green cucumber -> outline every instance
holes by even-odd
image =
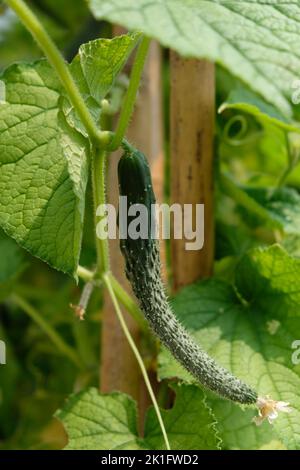
[[[151,174],[146,158],[142,153],[128,145],[124,143],[124,153],[119,162],[118,172],[120,196],[126,196],[128,208],[136,204],[143,204],[147,207],[149,214],[148,239],[137,239],[127,238],[120,241],[120,247],[126,262],[126,273],[144,315],[154,332],[165,346],[169,349],[172,354],[202,385],[225,398],[243,404],[255,404],[257,400],[257,393],[246,384],[235,377],[228,371],[220,366],[204,351],[199,346],[180,323],[169,305],[161,276],[161,266],[158,241],[151,236],[155,221],[151,214],[151,205],[156,203],[152,187]]]

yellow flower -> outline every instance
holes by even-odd
[[[289,403],[281,401],[277,401],[273,400],[268,396],[264,397],[266,398],[259,397],[257,401],[258,412],[258,416],[253,418],[253,422],[258,426],[260,426],[266,418],[271,425],[273,422],[278,416],[278,412],[290,413],[293,410],[289,407]]]

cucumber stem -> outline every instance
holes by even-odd
[[[108,238],[104,238],[102,239],[98,238],[96,231],[97,221],[96,211],[99,206],[104,206],[106,203],[106,187],[105,183],[106,177],[106,158],[107,154],[105,149],[95,147],[92,152],[92,182],[94,205],[95,229],[97,260],[97,268],[96,277],[100,278],[105,273],[109,271],[110,264],[109,261],[109,249]]]
[[[120,147],[125,134],[129,124],[133,111],[139,86],[140,86],[141,79],[145,63],[150,45],[151,39],[143,36],[139,45],[132,70],[131,75],[129,86],[125,97],[117,127],[117,128],[112,141],[109,147],[109,151],[114,151]]]

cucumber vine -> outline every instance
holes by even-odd
[[[253,405],[258,401],[257,393],[220,366],[201,349],[177,319],[169,304],[161,278],[161,265],[158,244],[150,235],[148,240],[135,240],[127,239],[121,241],[121,249],[126,261],[126,272],[139,303],[139,308],[135,302],[124,290],[110,271],[109,249],[107,239],[95,238],[97,257],[95,273],[79,266],[76,274],[86,282],[101,283],[106,287],[112,300],[120,324],[140,367],[163,434],[166,448],[171,449],[159,408],[149,380],[145,366],[122,315],[119,302],[125,306],[142,328],[146,329],[143,315],[163,344],[170,350],[173,355],[201,384],[223,397],[242,404]],[[108,153],[123,146],[125,152],[119,163],[119,173],[120,193],[127,196],[131,205],[144,201],[147,206],[155,202],[149,167],[143,154],[126,143],[125,136],[133,111],[150,43],[150,38],[141,36],[135,57],[129,85],[121,111],[116,130],[113,134],[100,128],[91,114],[69,68],[54,43],[30,8],[21,0],[7,0],[7,4],[12,8],[35,39],[55,71],[88,136],[90,149],[89,163],[91,174],[95,214],[98,206],[106,203],[105,181],[106,177],[106,163]],[[246,206],[252,204],[251,209],[263,218],[268,219],[268,213],[255,204],[223,175],[220,179],[224,191],[232,196],[241,198]],[[60,342],[53,332],[49,332],[59,349],[63,349],[73,362],[79,360],[70,348]],[[22,304],[30,316],[36,316],[34,311]],[[16,302],[20,304],[20,300],[16,298]]]

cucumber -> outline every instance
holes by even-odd
[[[139,238],[133,241],[129,236],[125,240],[121,240],[120,244],[121,250],[124,255],[131,252],[136,259],[137,263],[148,263],[148,255],[156,244],[156,241],[152,239],[151,231],[155,226],[155,218],[151,212],[151,206],[156,203],[155,196],[153,190],[150,169],[144,154],[137,150],[126,144],[124,154],[121,158],[118,165],[118,175],[120,196],[127,196],[127,209],[137,204],[143,204],[148,210],[148,235],[146,239]],[[134,217],[128,217],[127,226],[131,222]]]
[[[139,238],[135,240],[130,238],[120,240],[120,247],[126,262],[126,274],[143,313],[153,331],[182,366],[186,369],[205,387],[225,398],[243,404],[255,404],[258,398],[257,393],[246,384],[235,377],[228,371],[220,366],[204,351],[199,346],[177,319],[168,302],[164,286],[161,277],[161,265],[158,241],[151,237],[155,222],[155,218],[151,216],[151,204],[155,204],[155,196],[153,191],[150,170],[145,156],[139,151],[125,143],[124,153],[120,160],[118,168],[119,190],[121,196],[127,196],[128,207],[137,204],[144,204],[150,213],[148,219],[149,224],[148,231],[149,236],[147,240]]]

